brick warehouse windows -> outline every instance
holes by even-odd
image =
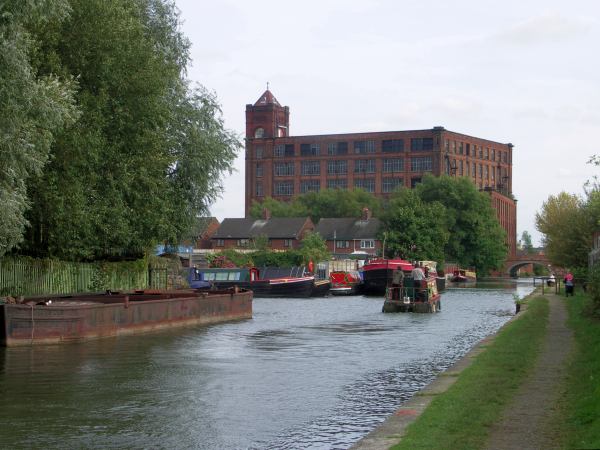
[[[331,160],[327,162],[327,175],[344,175],[348,173],[348,162],[345,160]]]
[[[354,179],[354,187],[362,189],[368,192],[373,193],[375,192],[375,179],[371,178],[365,178],[363,179]]]
[[[293,176],[294,174],[294,163],[292,162],[283,162],[281,163],[275,163],[274,166],[274,175],[277,176]]]
[[[314,192],[319,192],[320,188],[320,181],[318,180],[308,180],[304,181],[301,181],[300,186],[300,191],[301,193]]]
[[[411,157],[411,172],[419,172],[432,171],[432,156],[426,156],[424,157]]]
[[[274,188],[275,186],[275,195],[282,196],[292,196],[294,193],[294,188],[293,181],[284,181],[280,182],[276,182]]]
[[[375,141],[371,140],[367,140],[365,141],[355,141],[354,144],[354,153],[357,154],[362,154],[375,153]]]
[[[301,166],[301,174],[304,175],[319,175],[320,173],[320,161],[314,161],[310,160],[308,161],[302,161]]]
[[[344,189],[344,190],[348,189],[348,183],[347,179],[327,179],[327,189]]]
[[[314,144],[301,144],[300,147],[300,152],[301,156],[319,156],[320,152],[320,145],[316,143],[312,143]]]
[[[348,143],[346,142],[331,142],[333,143],[328,143],[328,155],[334,156],[337,155],[347,155],[348,151]]]
[[[411,151],[428,151],[433,150],[433,138],[412,138],[411,141]]]
[[[384,177],[382,180],[382,193],[390,193],[394,191],[398,188],[403,185],[403,179],[401,178]]]
[[[274,157],[291,157],[295,156],[294,144],[277,144],[274,148]]]
[[[355,160],[354,163],[354,173],[358,174],[361,173],[375,173],[375,168],[376,164],[374,159],[370,159],[366,160]]]
[[[404,152],[404,139],[393,139],[391,140],[383,140],[381,144],[381,150],[383,153],[387,153]]]
[[[402,172],[404,169],[404,160],[399,158],[395,158],[391,159],[389,158],[385,158],[387,159],[383,159],[383,166],[382,168],[384,173]]]
[[[263,165],[260,163],[256,163],[256,177],[262,177],[263,175]]]

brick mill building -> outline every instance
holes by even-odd
[[[512,196],[512,144],[506,144],[450,131],[440,126],[419,130],[296,136],[290,136],[289,106],[281,106],[268,88],[255,104],[246,104],[246,175],[245,214],[248,215],[253,201],[261,201],[266,197],[287,201],[300,194],[323,189],[348,189],[361,188],[379,197],[387,197],[399,186],[414,187],[425,174],[459,176],[469,177],[479,189],[488,192],[500,223],[506,232],[510,255],[516,254],[516,202]]]

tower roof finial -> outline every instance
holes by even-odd
[[[270,84],[267,80],[266,85],[266,89],[269,90],[269,84]]]

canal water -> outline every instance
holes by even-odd
[[[382,298],[361,296],[300,299],[255,299],[253,320],[205,327],[197,327],[71,345],[0,349],[0,448],[188,448],[211,449],[345,449],[361,438],[484,337],[494,332],[514,314],[514,292],[522,297],[533,289],[530,283],[512,282],[445,291],[440,314],[381,314]]]

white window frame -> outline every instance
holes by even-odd
[[[375,247],[375,241],[372,239],[364,239],[360,241],[360,248],[363,249],[374,249]]]

